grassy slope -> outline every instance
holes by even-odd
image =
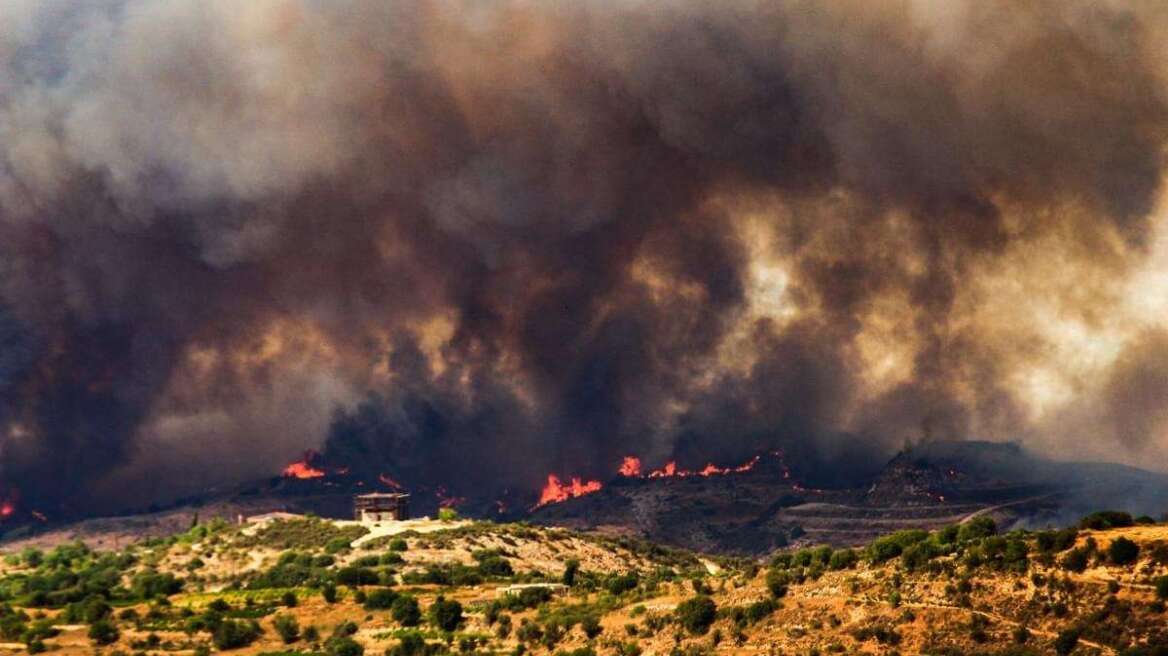
[[[983,539],[948,545],[910,571],[900,556],[877,564],[864,559],[841,571],[816,563],[779,568],[795,579],[775,611],[755,620],[735,619],[733,610],[770,599],[764,567],[730,559],[707,559],[630,540],[613,540],[565,531],[513,525],[463,524],[435,532],[403,534],[407,544],[398,562],[369,568],[399,580],[394,589],[417,596],[424,613],[439,595],[461,602],[468,616],[460,628],[448,637],[423,623],[420,628],[433,644],[449,638],[452,652],[467,638],[479,639],[478,652],[510,653],[516,650],[518,629],[525,620],[549,634],[548,627],[592,614],[599,619],[601,633],[590,640],[576,623],[551,645],[547,639],[529,640],[524,649],[539,654],[590,648],[597,654],[736,653],[999,653],[1011,647],[1018,625],[1028,626],[1031,636],[1025,647],[1037,653],[1055,653],[1052,642],[1057,634],[1074,626],[1083,632],[1075,653],[1113,653],[1131,643],[1156,639],[1168,619],[1152,585],[1168,569],[1152,555],[1168,538],[1166,525],[1079,532],[1074,546],[1084,548],[1093,539],[1097,554],[1105,554],[1110,543],[1121,535],[1142,547],[1136,563],[1114,566],[1092,555],[1084,572],[1067,571],[1060,563],[1069,551],[1041,556],[1032,536],[1016,536],[1032,553],[1022,561],[1004,562]],[[302,640],[285,646],[271,624],[278,614],[295,615],[301,627],[316,626],[325,640],[339,623],[353,620],[359,627],[353,638],[374,655],[397,646],[402,629],[387,610],[366,610],[356,601],[356,589],[343,585],[337,602],[327,604],[311,582],[291,588],[247,589],[257,574],[272,569],[287,549],[320,556],[331,550],[335,563],[316,572],[330,578],[340,568],[387,553],[389,539],[378,539],[354,549],[336,551],[338,543],[360,536],[360,529],[317,522],[278,523],[256,530],[225,527],[206,535],[201,531],[130,547],[138,561],[122,573],[124,586],[143,570],[170,572],[187,579],[185,590],[169,597],[167,606],[127,598],[114,604],[118,613],[132,607],[140,618],[115,620],[122,637],[104,652],[188,653],[211,640],[207,632],[182,632],[181,627],[217,599],[227,600],[237,617],[256,617],[264,632],[255,643],[232,653],[251,654],[325,648]],[[486,615],[498,588],[514,581],[558,581],[569,559],[579,560],[581,573],[571,593],[532,609],[505,611],[514,629],[504,638]],[[516,575],[465,585],[404,584],[400,581],[435,565],[461,564],[464,572],[476,571],[484,553],[493,552],[508,562]],[[675,622],[675,606],[693,597],[695,588],[706,589],[721,614],[705,634],[693,635]],[[87,654],[95,651],[84,624],[62,626],[60,635],[44,641],[59,654]],[[17,606],[28,601],[16,583],[34,570],[22,562],[3,566],[7,591]],[[615,595],[610,593],[616,574],[640,572],[637,587]],[[60,619],[60,608],[35,608],[28,615]],[[295,608],[283,608],[281,598],[291,590],[300,600]],[[86,556],[70,567],[82,570],[93,556]],[[151,634],[158,636],[158,647],[148,647]],[[360,586],[366,594],[381,586]],[[969,557],[981,553],[981,565]]]

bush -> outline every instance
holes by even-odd
[[[679,604],[676,610],[676,615],[681,626],[694,635],[702,635],[706,633],[716,618],[717,610],[716,605],[712,599],[704,595],[700,595],[691,598]]]
[[[336,583],[349,586],[370,585],[374,585],[378,583],[378,577],[376,572],[369,568],[357,567],[345,567],[338,570],[336,574]]]
[[[922,530],[913,529],[899,531],[879,538],[871,543],[868,548],[868,558],[877,564],[901,555],[905,548],[928,539],[929,534]]]
[[[453,508],[445,507],[438,510],[437,518],[441,521],[447,522],[457,520],[459,516],[458,512]]]
[[[431,605],[428,611],[428,618],[431,624],[441,630],[448,632],[454,632],[462,622],[462,607],[459,602],[452,600],[446,600],[440,595]]]
[[[295,592],[291,591],[285,591],[281,597],[281,601],[284,606],[292,609],[298,605],[298,598]]]
[[[398,595],[393,590],[386,588],[379,588],[368,593],[363,604],[364,609],[369,610],[383,610],[391,608]]]
[[[1059,656],[1067,656],[1073,651],[1079,640],[1080,632],[1078,629],[1072,628],[1060,632],[1051,644]]]
[[[96,645],[108,645],[117,641],[120,635],[118,630],[112,622],[106,619],[101,619],[91,624],[88,632],[88,636]]]
[[[1120,565],[1125,565],[1133,563],[1138,559],[1140,550],[1139,546],[1135,542],[1123,537],[1118,537],[1109,544],[1108,551],[1108,558],[1113,564]]]
[[[1126,512],[1114,511],[1099,511],[1091,514],[1081,519],[1079,525],[1081,529],[1104,530],[1114,528],[1120,528],[1133,526],[1134,521],[1131,515]]]
[[[388,549],[393,552],[402,552],[407,551],[408,547],[407,541],[403,538],[399,537],[391,540],[388,545]]]
[[[427,652],[427,646],[424,638],[417,632],[410,632],[401,635],[398,644],[386,650],[386,656],[424,656]]]
[[[393,619],[403,626],[410,627],[416,626],[421,621],[421,614],[418,602],[416,598],[410,595],[400,595],[392,602],[391,613]]]
[[[830,570],[839,570],[848,569],[854,566],[859,559],[854,549],[841,549],[834,552],[831,556],[828,565]]]
[[[259,625],[254,621],[247,622],[227,619],[220,622],[213,632],[212,641],[216,648],[220,650],[227,650],[239,648],[249,645],[257,639],[261,632]]]
[[[1060,565],[1066,570],[1078,573],[1084,572],[1088,564],[1089,552],[1083,548],[1076,548],[1068,552],[1063,558]]]
[[[1039,532],[1036,536],[1037,545],[1039,550],[1043,552],[1061,552],[1073,546],[1077,538],[1078,533],[1076,529],[1071,528],[1054,531],[1047,531]]]
[[[966,541],[988,537],[996,534],[997,530],[996,524],[992,518],[987,515],[981,515],[961,525],[958,532],[958,541]]]
[[[1155,579],[1154,584],[1157,596],[1160,599],[1168,599],[1168,576],[1161,576]]]
[[[278,614],[273,620],[273,624],[276,631],[285,644],[290,644],[296,642],[300,637],[300,628],[297,620],[293,615],[287,614]]]
[[[787,593],[790,582],[790,576],[784,571],[772,568],[767,573],[765,580],[766,587],[772,596],[777,599],[784,597]]]
[[[336,602],[338,597],[337,586],[331,582],[324,585],[321,590],[322,597],[326,603],[332,604]]]
[[[330,656],[363,656],[364,652],[364,647],[349,636],[332,636],[324,645],[326,653]]]
[[[570,588],[575,584],[576,576],[579,570],[580,562],[575,559],[569,559],[565,564],[565,569],[561,579],[562,583]]]

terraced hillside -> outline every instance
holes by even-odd
[[[311,518],[276,520],[241,527],[213,521],[166,539],[151,538],[115,551],[92,550],[74,542],[43,551],[28,546],[9,551],[0,574],[0,650],[78,654],[196,654],[213,653],[351,656],[358,654],[405,656],[461,653],[593,655],[814,654],[846,653],[963,654],[1161,654],[1168,648],[1168,527],[1114,512],[1087,518],[1079,529],[999,534],[986,515],[935,531],[905,530],[889,534],[860,549],[814,548],[776,552],[763,561],[704,556],[636,540],[513,524],[423,520],[370,527]]]

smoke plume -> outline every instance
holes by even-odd
[[[973,438],[1016,440],[1061,457],[1109,457],[1144,463],[1168,454],[1167,263],[1161,195],[1168,130],[1168,12],[1151,2],[778,2],[681,0],[562,2],[430,0],[0,0],[0,482],[46,512],[92,513],[275,472],[303,448],[412,482],[443,483],[468,496],[537,488],[548,471],[592,476],[614,472],[624,454],[698,465],[779,447],[813,480],[850,481],[907,441]]]

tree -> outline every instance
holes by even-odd
[[[297,620],[293,615],[287,614],[278,614],[273,620],[273,624],[276,631],[285,644],[290,644],[296,642],[300,637],[300,628]]]
[[[565,569],[562,578],[562,583],[569,587],[573,587],[581,563],[576,559],[569,559],[565,564]]]
[[[391,614],[393,619],[403,626],[410,627],[416,626],[420,622],[421,616],[419,605],[417,599],[410,595],[401,595],[394,600],[391,609]]]
[[[716,618],[717,608],[715,603],[709,596],[700,595],[691,598],[678,605],[676,612],[679,623],[693,635],[702,635],[706,633]]]
[[[438,520],[446,522],[457,520],[459,516],[457,511],[453,508],[446,507],[438,509]]]
[[[1154,582],[1157,596],[1161,599],[1168,599],[1168,576],[1161,576],[1156,578]]]
[[[588,639],[592,639],[598,636],[603,631],[598,617],[594,615],[586,615],[581,622],[581,627]]]
[[[291,591],[287,591],[282,594],[281,600],[283,605],[289,608],[295,608],[298,604],[298,598],[295,592]]]
[[[88,636],[96,645],[108,645],[117,641],[120,636],[119,632],[115,625],[107,619],[101,619],[91,624],[88,632]]]
[[[1056,652],[1060,656],[1066,656],[1070,654],[1078,643],[1080,634],[1080,630],[1072,628],[1060,632],[1053,642],[1053,646]]]
[[[788,586],[790,582],[790,578],[785,571],[772,568],[768,572],[765,580],[766,586],[771,595],[776,599],[784,597],[787,593]]]
[[[996,524],[992,518],[986,515],[981,515],[961,525],[958,532],[958,540],[965,541],[987,537],[996,534],[997,530]]]
[[[336,585],[330,582],[325,584],[321,589],[321,593],[324,600],[327,603],[331,604],[336,602],[338,597]]]
[[[349,636],[332,636],[325,644],[325,651],[330,656],[363,656],[364,652],[364,647]]]
[[[379,588],[367,594],[363,607],[367,610],[382,610],[391,608],[398,596],[393,590],[386,588]]]
[[[1111,562],[1117,565],[1125,565],[1133,563],[1138,559],[1140,548],[1135,542],[1123,537],[1118,537],[1109,544],[1108,551],[1108,557]]]
[[[218,650],[229,650],[247,646],[256,640],[261,632],[259,625],[253,621],[248,622],[226,619],[220,622],[212,634],[212,641]]]
[[[441,630],[448,632],[454,632],[462,622],[462,607],[459,602],[452,600],[447,600],[443,597],[439,596],[430,607],[428,613],[429,622]]]

